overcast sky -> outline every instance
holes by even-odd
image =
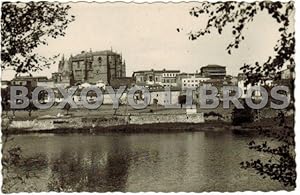
[[[122,53],[123,57],[126,61],[126,65],[127,76],[131,76],[133,71],[147,69],[178,69],[184,72],[194,72],[202,66],[209,64],[217,64],[226,66],[228,74],[235,75],[239,72],[239,68],[245,63],[253,63],[257,61],[263,62],[267,60],[268,56],[273,55],[273,47],[279,37],[277,30],[277,24],[267,13],[261,13],[255,17],[254,22],[250,23],[244,33],[245,39],[241,44],[239,49],[232,52],[232,55],[228,55],[225,49],[232,39],[231,31],[228,27],[221,36],[216,32],[195,41],[188,40],[187,32],[206,26],[207,18],[196,18],[189,15],[189,10],[198,3],[160,4],[162,3],[148,4],[102,3],[85,3],[81,2],[68,4],[72,7],[70,11],[75,17],[75,21],[69,25],[66,32],[66,36],[56,39],[49,39],[47,46],[43,46],[37,49],[38,54],[49,57],[59,54],[64,54],[67,58],[71,54],[75,55],[83,50],[106,50],[111,48],[115,51]],[[45,75],[50,77],[51,73],[57,71],[57,65],[33,75]],[[6,71],[2,73],[3,79],[11,79],[15,73]],[[180,33],[175,30],[181,28],[185,29]]]

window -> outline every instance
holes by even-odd
[[[98,57],[98,61],[101,65],[102,61],[102,58],[100,57]]]
[[[80,63],[78,61],[77,63],[77,67],[79,70],[80,66]]]

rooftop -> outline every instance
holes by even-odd
[[[13,80],[31,80],[35,79],[40,80],[40,79],[44,80],[48,80],[49,79],[45,76],[34,76],[36,77],[28,76],[18,76],[12,79]]]
[[[84,51],[81,53],[71,57],[73,59],[77,59],[94,56],[101,55],[121,55],[111,50],[104,50],[102,51],[96,51],[94,52],[90,51],[88,52]]]
[[[170,72],[174,73],[172,72],[180,73],[180,70],[165,70],[167,69],[160,70],[156,70],[153,69],[149,70],[142,70],[133,72],[133,74],[138,73],[145,73],[149,72],[153,73],[151,72],[158,73],[166,73]]]
[[[209,65],[201,67],[201,69],[204,68],[227,68],[224,66],[218,65],[210,64]]]

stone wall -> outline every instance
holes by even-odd
[[[23,129],[28,131],[45,130],[57,129],[66,128],[76,129],[81,128],[87,129],[98,127],[107,127],[124,125],[129,124],[136,124],[140,125],[145,124],[168,123],[204,123],[204,117],[203,113],[189,114],[155,114],[150,114],[135,115],[121,116],[113,116],[99,117],[79,117],[57,118],[53,117],[24,121],[13,121],[9,124],[9,128],[16,129]]]
[[[162,123],[204,123],[204,117],[203,113],[197,113],[195,114],[188,114],[190,115],[182,114],[149,114],[137,115],[133,115],[129,116],[128,124],[143,124]]]

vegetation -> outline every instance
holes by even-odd
[[[63,109],[67,111],[66,115],[67,114],[68,116],[69,112],[70,108],[71,110],[71,105],[68,103],[66,103]]]
[[[254,111],[255,110],[251,109],[245,102],[243,103],[244,109],[239,109],[235,107],[233,110],[232,115],[232,124],[235,125],[242,125],[244,123],[250,123],[254,121]]]
[[[15,3],[9,2],[3,2],[1,9],[2,13],[1,18],[1,70],[10,69],[14,70],[16,74],[23,73],[29,73],[37,71],[50,66],[52,59],[48,59],[35,53],[34,51],[38,46],[47,44],[47,38],[50,37],[56,39],[57,37],[65,35],[65,30],[68,26],[70,22],[74,21],[74,16],[69,16],[68,11],[70,6],[59,3],[55,3],[43,1],[44,2],[33,2],[23,3],[19,2]]]
[[[263,178],[269,177],[273,180],[276,180],[280,182],[285,186],[296,187],[296,166],[294,146],[295,146],[294,135],[294,128],[290,126],[283,128],[279,132],[270,130],[264,130],[260,127],[260,135],[266,137],[271,138],[272,142],[265,141],[262,143],[256,143],[255,141],[251,141],[248,145],[250,149],[270,156],[269,161],[265,162],[260,159],[253,160],[242,162],[240,164],[242,168],[247,169],[251,168],[251,169],[255,170],[257,174],[262,175]],[[281,143],[275,147],[273,142]]]
[[[190,14],[195,17],[199,17],[205,15],[209,17],[205,28],[197,31],[189,33],[190,40],[196,40],[201,37],[211,33],[215,31],[222,35],[224,27],[231,27],[233,39],[226,49],[227,52],[230,56],[234,49],[238,49],[241,42],[247,38],[243,36],[244,30],[249,23],[255,20],[255,16],[261,12],[267,12],[278,24],[278,30],[280,37],[274,45],[274,49],[275,55],[269,57],[267,61],[263,63],[255,62],[252,64],[244,64],[240,69],[246,76],[246,84],[256,85],[258,83],[265,84],[266,79],[274,81],[280,79],[279,72],[285,65],[289,65],[293,72],[295,65],[294,57],[295,53],[295,35],[293,22],[294,12],[294,2],[289,2],[285,3],[281,2],[273,2],[269,1],[253,2],[252,3],[228,1],[229,2],[218,2],[214,3],[208,2],[203,2],[199,7],[194,7],[190,10]],[[240,164],[246,169],[251,168],[264,177],[268,176],[270,178],[278,181],[287,186],[295,187],[296,173],[296,168],[294,148],[295,146],[293,128],[294,124],[291,126],[281,126],[283,131],[275,133],[271,133],[266,130],[261,130],[261,135],[272,137],[272,140],[281,143],[278,147],[272,148],[268,142],[260,143],[253,141],[248,144],[249,148],[256,151],[272,155],[267,163],[259,159],[247,161]],[[238,110],[234,110],[233,114],[234,118],[234,123],[239,123],[242,118],[247,119],[245,117],[251,113],[246,110],[243,114]],[[294,81],[292,80],[292,88],[291,93],[292,101],[294,98]],[[285,117],[282,113],[279,117]],[[181,29],[176,30],[180,32]]]
[[[2,13],[1,18],[1,70],[14,70],[17,75],[21,73],[30,73],[49,67],[52,63],[53,58],[46,58],[35,53],[35,49],[42,45],[47,45],[47,38],[51,37],[55,39],[60,36],[64,36],[67,28],[70,22],[74,21],[74,16],[69,16],[68,12],[71,6],[55,2],[55,3],[43,1],[44,2],[30,2],[26,3],[20,2],[3,2],[1,9]],[[22,148],[15,146],[6,147],[9,141],[7,135],[4,135],[3,146],[3,156],[2,160],[3,170],[3,180],[2,191],[5,192],[19,191],[18,186],[23,185],[31,189],[36,189],[26,184],[26,179],[30,177],[37,177],[31,174],[28,170],[36,168],[38,169],[47,164],[45,157],[40,155],[29,158],[23,156]],[[7,112],[10,110],[9,93],[9,89],[5,90],[1,90],[1,95],[2,99],[1,104],[3,109]],[[36,109],[31,100],[29,105],[26,109],[31,117],[31,111]],[[11,122],[11,118],[5,118],[6,121]],[[4,129],[8,129],[8,124],[6,124]]]
[[[182,109],[184,107],[182,106],[186,104],[186,95],[181,95],[178,97],[178,101],[181,106]]]
[[[207,113],[204,113],[204,117],[210,117],[208,116],[218,117],[218,119],[223,118],[224,118],[222,115],[222,114],[211,111]]]
[[[46,166],[48,162],[47,161],[45,156],[39,154],[32,157],[27,157],[23,156],[23,152],[21,147],[17,146],[12,146],[14,147],[9,147],[7,151],[3,152],[2,163],[3,168],[2,170],[3,182],[2,187],[2,191],[5,193],[17,192],[25,188],[21,186],[25,186],[33,191],[37,191],[38,187],[33,184],[29,184],[27,181],[28,178],[40,178],[36,175],[30,170],[36,169],[40,169]],[[4,142],[3,148],[11,141],[14,139],[7,136],[9,135],[4,136]]]

